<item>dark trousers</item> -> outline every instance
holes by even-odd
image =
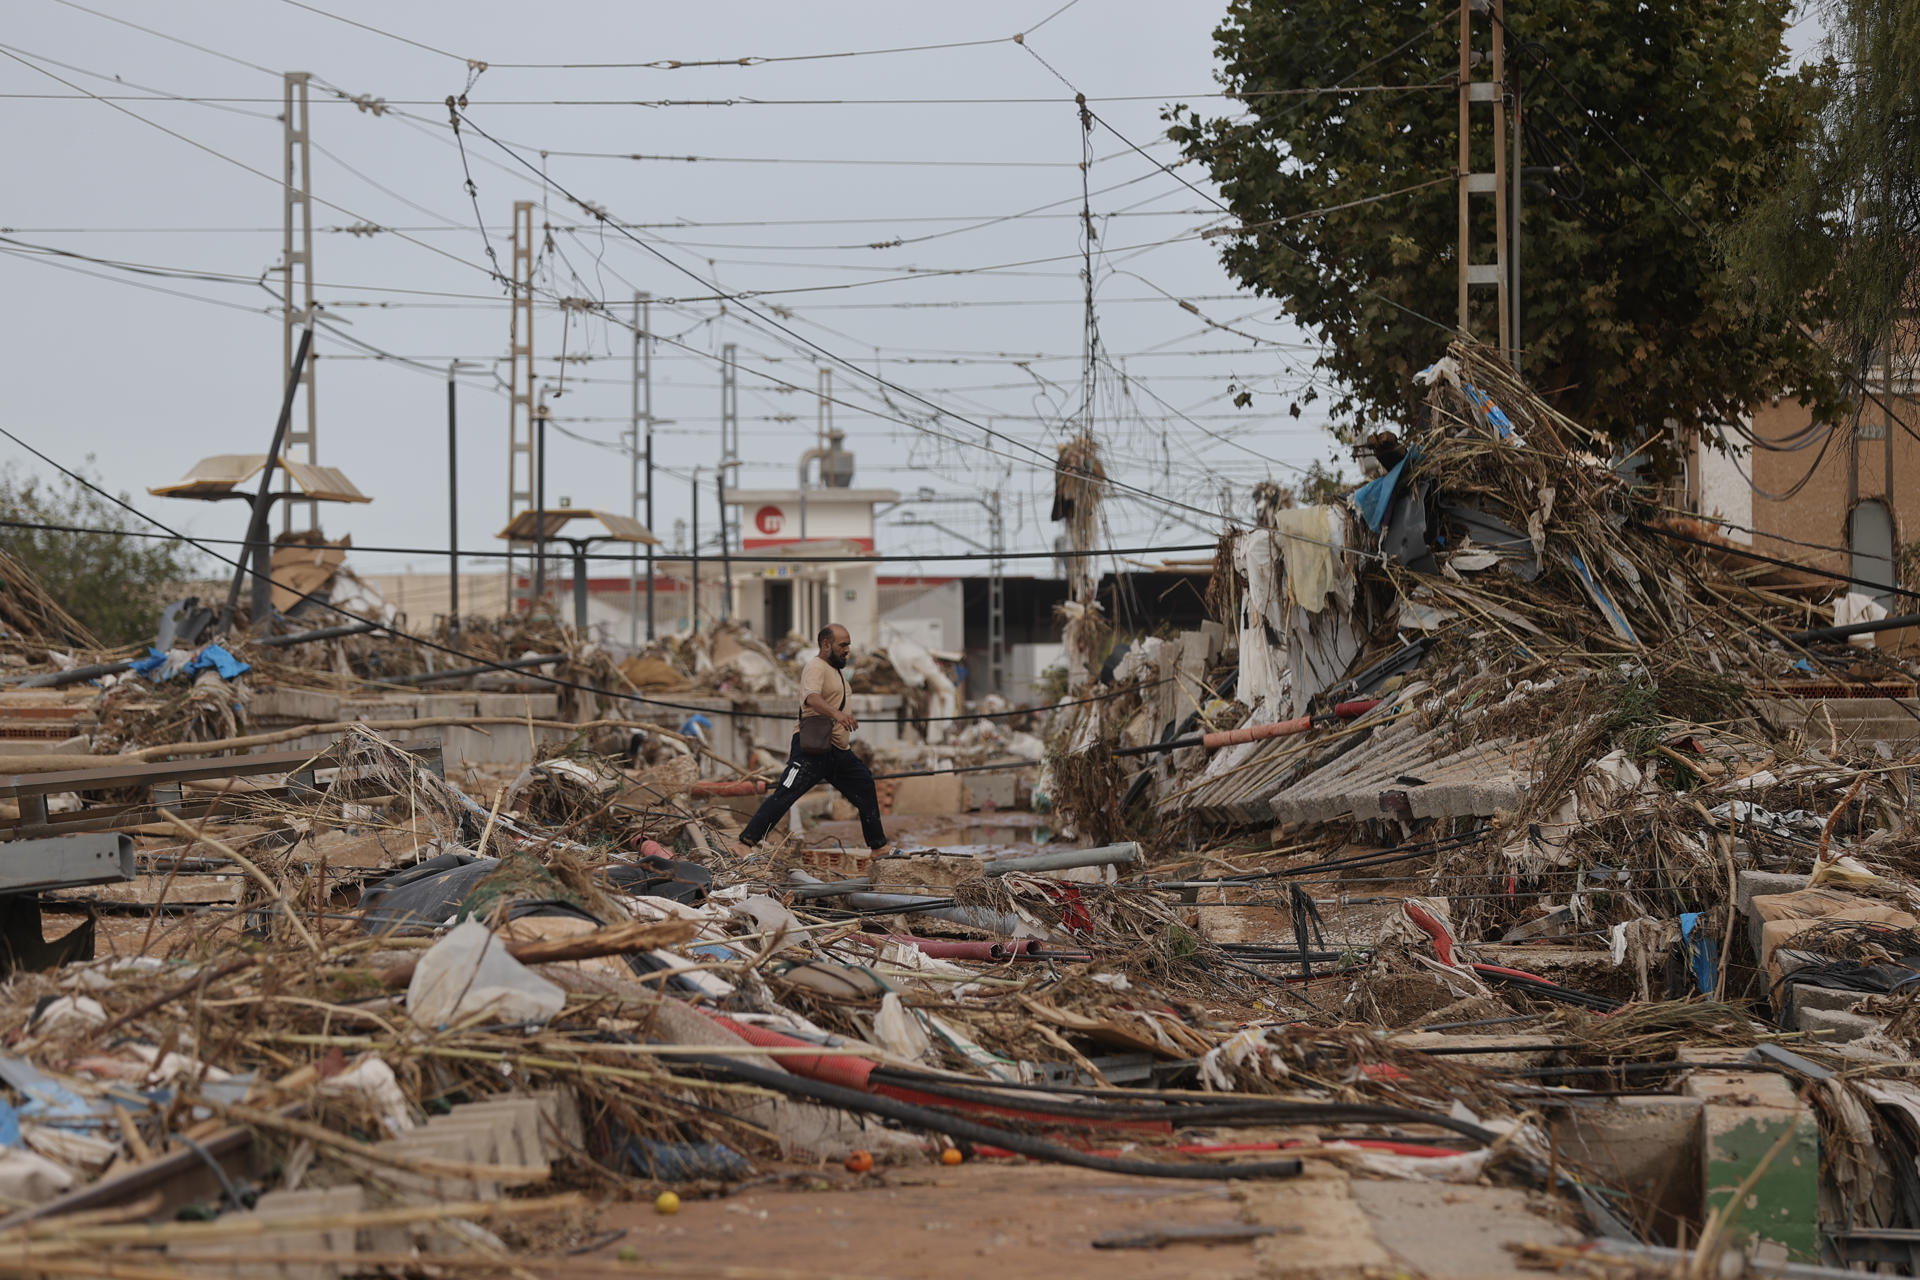
[[[741,833],[741,840],[750,845],[758,843],[803,795],[822,782],[829,783],[858,810],[864,839],[869,849],[879,849],[888,842],[882,826],[874,777],[866,765],[849,749],[832,748],[818,755],[800,752],[797,732],[790,747],[790,758],[776,784]]]

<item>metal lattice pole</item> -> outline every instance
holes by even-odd
[[[299,333],[313,326],[315,316],[309,120],[309,72],[284,73],[283,145],[284,149],[283,251],[281,269],[283,332],[282,371],[291,366]],[[317,418],[314,386],[316,361],[308,359],[300,373],[298,388],[305,407],[294,411],[284,443],[285,456],[296,462],[317,463]],[[282,499],[283,530],[319,528],[318,503]],[[290,493],[295,487],[291,476],[285,476],[282,485]]]
[[[513,231],[511,263],[513,277],[510,330],[510,373],[508,465],[508,522],[533,505],[536,467],[534,385],[534,351],[532,269],[534,239],[533,226],[533,201],[516,201],[513,208]],[[529,598],[529,593],[518,586],[518,565],[530,552],[526,542],[510,542],[507,566],[509,602]]]

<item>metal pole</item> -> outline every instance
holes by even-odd
[[[546,434],[547,416],[543,393],[535,412],[536,437],[535,462],[535,542],[532,587],[532,595],[529,605],[529,616],[544,598],[546,541],[545,528],[546,467]]]
[[[457,644],[459,630],[459,595],[457,437],[455,364],[450,364],[447,388],[448,433],[449,533],[449,640]]]
[[[575,623],[576,629],[584,640],[587,626],[588,588],[586,550],[587,540],[571,540],[573,567],[573,590]]]
[[[640,295],[641,323],[643,412],[646,431],[645,462],[645,525],[651,534],[654,528],[654,447],[653,416],[651,410],[651,360],[650,303],[645,293]],[[646,612],[648,641],[652,642],[656,636],[655,591],[655,570],[653,544],[648,544],[645,551],[647,592]]]
[[[630,489],[630,517],[636,521],[641,519],[640,465],[641,403],[640,399],[641,353],[641,311],[642,295],[636,293],[634,301],[630,425],[628,440],[631,478]],[[639,549],[630,545],[629,586],[629,647],[637,649],[639,620],[638,593],[639,569]]]
[[[1516,64],[1512,74],[1511,155],[1508,177],[1511,187],[1511,214],[1508,246],[1511,257],[1509,267],[1511,350],[1512,368],[1517,376],[1521,373],[1522,330],[1521,323],[1521,214],[1524,171],[1522,167],[1521,104],[1520,74]]]
[[[1005,626],[1004,569],[1005,538],[1000,489],[995,489],[989,494],[990,546],[993,556],[989,563],[988,600],[988,679],[992,692],[1004,695]],[[964,647],[964,619],[962,643]]]
[[[723,568],[724,591],[721,614],[722,620],[730,620],[734,588],[727,514],[726,487],[726,476],[727,464],[723,463],[716,474],[716,482],[720,527],[721,553]]]
[[[283,200],[283,255],[280,269],[283,307],[283,368],[291,363],[296,329],[313,327],[315,314],[309,111],[309,72],[284,72],[283,139],[284,165]],[[300,462],[317,463],[317,420],[314,361],[302,369],[301,382],[305,389],[304,426],[294,427],[290,421],[285,447],[288,454]],[[317,502],[294,503],[290,479],[285,487],[289,495],[283,502],[283,530],[293,530],[296,504],[305,508],[305,529],[319,528]]]
[[[264,611],[258,607],[263,592],[271,587],[264,574],[268,566],[258,563],[264,548],[273,473],[289,426],[294,398],[311,351],[313,330],[303,330],[287,379],[281,407],[256,496],[253,500],[245,545],[229,589],[228,596],[219,618],[217,630],[223,634],[231,624],[236,612],[241,587],[250,559],[258,576],[254,593],[255,613],[252,624],[256,629],[265,622]]]
[[[693,469],[693,622],[688,626],[697,636],[701,627],[701,468],[696,465]]]
[[[739,465],[736,354],[736,344],[728,343],[722,347],[722,402],[721,409],[722,455],[716,478],[718,499],[724,590],[721,619],[731,621],[734,592],[730,545],[731,538],[726,495],[726,475],[729,467]]]

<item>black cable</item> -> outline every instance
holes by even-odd
[[[1048,467],[1061,474],[1079,474],[1083,478],[1153,504],[1218,519],[1223,513],[1199,508],[1082,468],[1065,467],[1042,447],[1004,433],[943,406],[806,337],[750,304],[747,296],[724,289],[678,261],[551,178],[515,150],[473,122],[450,98],[447,105],[458,121],[493,144],[564,197],[666,265],[711,290],[715,297],[769,329],[775,330],[862,379],[869,381],[884,390],[910,399],[939,416],[949,418],[989,437],[1028,451]],[[980,442],[939,432],[923,423],[907,420],[903,423],[913,429],[966,447],[985,448]],[[609,323],[624,323],[607,311]]]
[[[930,1073],[880,1067],[868,1077],[875,1082],[972,1103],[1023,1110],[1078,1119],[1102,1119],[1127,1122],[1165,1120],[1183,1126],[1251,1127],[1305,1123],[1330,1124],[1422,1124],[1448,1129],[1485,1146],[1497,1141],[1497,1135],[1482,1127],[1447,1115],[1378,1104],[1266,1099],[1225,1101],[1170,1099],[1157,1106],[1117,1106],[1052,1100],[1042,1107],[992,1091],[999,1086],[980,1088]],[[1043,1094],[1054,1091],[1050,1085],[1035,1085],[1031,1091]]]
[[[730,1079],[771,1089],[791,1097],[821,1102],[840,1110],[883,1117],[919,1129],[966,1141],[1003,1148],[1030,1158],[1124,1175],[1215,1181],[1230,1178],[1279,1178],[1299,1176],[1303,1167],[1299,1159],[1226,1164],[1172,1163],[1118,1159],[1090,1154],[1014,1131],[954,1116],[936,1110],[723,1057],[696,1056],[681,1060],[687,1064]]]
[[[736,563],[817,563],[826,564],[933,561],[973,561],[1065,558],[1157,554],[1217,550],[1217,543],[1155,547],[1123,547],[1076,550],[1071,549],[1000,553],[984,552],[882,555],[878,554],[828,556],[729,553]],[[0,519],[0,527],[64,533],[134,537],[212,545],[247,546],[245,539],[190,537],[178,534]],[[505,550],[453,550],[443,547],[357,546],[351,549],[358,552],[435,556],[456,554],[463,558],[526,559],[525,555]],[[690,554],[655,553],[655,563],[689,563],[716,559],[712,553],[698,558]],[[584,560],[629,563],[634,555],[630,552],[587,552]]]
[[[1875,591],[1920,600],[1920,593],[1897,586],[1812,567],[1801,563],[1766,555],[1735,544],[1709,541],[1676,531],[1638,521],[1630,521],[1628,527],[1644,531],[1713,551],[1732,554],[1755,561],[1798,571],[1830,580],[1863,586]]]

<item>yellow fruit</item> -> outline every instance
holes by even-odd
[[[656,1212],[663,1214],[673,1214],[678,1212],[680,1207],[680,1199],[674,1192],[668,1191],[660,1194],[655,1201]]]

